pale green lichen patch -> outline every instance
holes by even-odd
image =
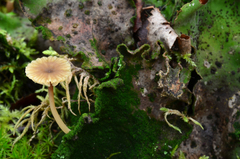
[[[240,86],[240,74],[238,74],[240,66],[239,63],[240,58],[239,55],[240,50],[239,46],[240,36],[240,29],[235,25],[238,25],[240,13],[235,11],[238,10],[237,5],[231,5],[236,2],[233,0],[227,1],[223,1],[219,0],[215,2],[210,1],[205,5],[198,9],[198,12],[193,13],[189,11],[189,14],[193,14],[185,21],[175,25],[175,30],[180,33],[181,32],[189,33],[189,36],[193,37],[193,44],[197,49],[196,60],[196,64],[199,72],[203,78],[204,84],[211,84],[212,87],[218,87],[218,88],[226,86],[232,89],[239,88]],[[188,10],[182,10],[182,12],[188,12]],[[204,15],[208,15],[207,17]]]
[[[48,8],[47,4],[49,3],[49,0],[37,0],[39,1],[31,0],[25,0],[23,3],[24,7],[25,5],[25,10],[28,10],[26,11],[36,16],[40,13],[41,13],[44,7],[47,8]],[[62,0],[52,0],[51,3],[54,3],[59,2]]]
[[[119,45],[118,45],[116,50],[117,50],[118,53],[123,52],[127,52],[133,55],[138,54],[140,54],[142,58],[148,61],[148,59],[146,58],[149,54],[150,49],[150,45],[146,44],[142,45],[142,46],[135,50],[130,50],[125,44],[121,44]]]

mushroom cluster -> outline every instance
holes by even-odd
[[[53,56],[48,56],[50,57],[45,57],[39,58],[33,61],[27,65],[25,72],[26,72],[26,76],[32,80],[36,83],[37,83],[48,86],[49,99],[50,107],[52,113],[55,120],[64,133],[68,133],[70,130],[65,124],[62,120],[57,111],[55,105],[54,99],[53,86],[56,86],[58,83],[63,81],[67,79],[71,74],[71,66],[69,62],[67,60]]]

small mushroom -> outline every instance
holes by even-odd
[[[27,65],[25,72],[26,72],[26,76],[32,80],[36,83],[37,83],[48,86],[49,99],[50,107],[52,113],[57,123],[62,130],[63,132],[67,134],[70,130],[65,124],[60,117],[56,109],[54,99],[53,86],[56,86],[58,83],[63,81],[67,79],[71,74],[71,68],[70,63],[66,60],[62,58],[58,58],[53,56],[48,56],[50,57],[45,57],[39,58],[33,61]]]

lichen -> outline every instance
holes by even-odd
[[[110,3],[108,6],[108,10],[109,8],[111,10],[113,7]]]
[[[144,60],[149,61],[146,57],[149,55],[150,47],[150,45],[149,44],[145,44],[135,50],[131,50],[125,45],[127,44],[119,44],[116,49],[116,50],[120,55],[122,51],[123,52],[127,52],[133,55],[137,54],[141,54],[141,56]]]
[[[115,11],[110,12],[114,15],[117,15],[117,12]]]
[[[77,23],[73,23],[72,27],[75,28],[79,27],[78,26],[78,24]]]
[[[203,79],[202,80],[207,84],[209,89],[228,88],[236,90],[240,87],[239,82],[240,76],[237,72],[239,71],[239,55],[238,53],[240,50],[238,46],[239,39],[239,29],[235,27],[238,20],[239,13],[236,11],[239,10],[238,6],[234,5],[235,1],[233,0],[225,1],[217,0],[216,2],[210,1],[198,9],[193,12],[190,8],[194,9],[195,6],[187,4],[181,8],[181,12],[179,13],[178,17],[174,22],[174,28],[177,33],[188,33],[189,36],[194,37],[192,41],[192,45],[197,48],[198,48],[196,56],[196,64],[199,72]],[[187,21],[179,21],[183,18],[187,18]],[[208,15],[206,19],[205,15]]]

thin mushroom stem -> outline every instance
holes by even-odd
[[[51,83],[50,82],[50,87],[48,87],[49,98],[50,108],[54,118],[55,118],[56,121],[59,126],[62,130],[63,132],[67,134],[70,130],[65,124],[60,117],[56,109],[54,99],[53,87]]]

